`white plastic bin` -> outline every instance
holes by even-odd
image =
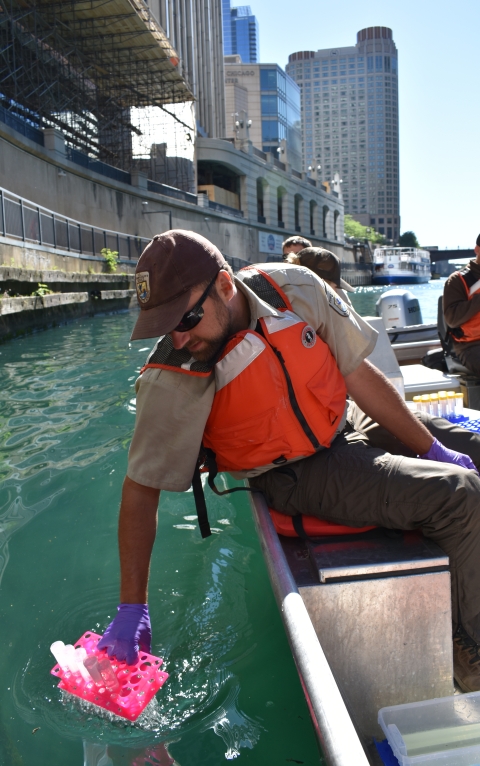
[[[480,692],[472,693],[383,708],[379,711],[378,720],[394,754],[401,766],[480,766]]]

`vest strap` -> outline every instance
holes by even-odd
[[[292,518],[292,523],[295,531],[298,537],[302,539],[307,541],[311,539],[307,534],[304,528],[302,514],[296,514],[290,518]]]
[[[219,496],[227,495],[238,491],[257,492],[262,493],[260,489],[245,487],[237,487],[221,491],[215,486],[215,479],[218,474],[218,469],[215,452],[209,448],[203,447],[205,458],[205,462],[208,469],[208,483],[213,492]]]
[[[198,458],[194,471],[192,482],[193,491],[199,526],[202,538],[206,538],[212,534],[208,518],[208,514],[206,504],[200,473],[201,458]]]

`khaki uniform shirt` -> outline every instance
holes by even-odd
[[[198,377],[150,367],[136,381],[136,423],[129,454],[127,474],[133,481],[146,486],[171,491],[186,491],[190,486],[204,431],[215,393],[215,372],[208,377]],[[296,265],[271,263],[258,265],[263,271],[268,273],[286,294],[292,305],[293,311],[316,330],[317,334],[327,343],[343,376],[351,374],[375,347],[377,332],[341,301],[334,291],[310,270]],[[251,317],[249,328],[254,330],[259,317],[276,316],[280,313],[259,298],[237,277],[235,281],[237,288],[243,292],[248,301]],[[273,466],[265,466],[261,469],[234,475],[238,478],[255,475]]]

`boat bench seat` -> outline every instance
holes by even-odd
[[[322,535],[308,539],[280,536],[281,545],[320,642],[355,725],[363,738],[382,737],[377,721],[378,710],[383,707],[451,695],[453,691],[452,636],[450,578],[448,557],[437,545],[418,532],[375,528],[365,531],[328,524]]]

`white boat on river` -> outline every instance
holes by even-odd
[[[418,248],[396,247],[380,247],[375,249],[373,256],[373,265],[372,284],[376,285],[401,284],[418,284],[428,282],[431,278],[430,252]]]

